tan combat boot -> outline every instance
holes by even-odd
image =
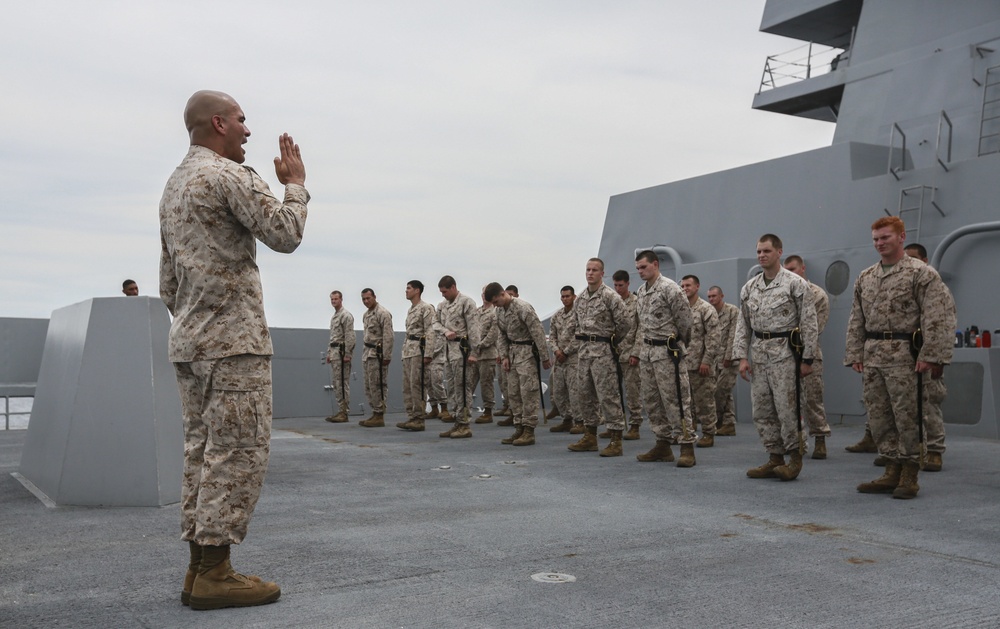
[[[892,493],[892,497],[896,499],[911,499],[916,497],[919,487],[917,481],[919,469],[919,462],[910,460],[902,461],[899,483]]]
[[[551,420],[561,415],[557,407],[554,404],[552,408],[545,416],[545,420]]]
[[[942,453],[935,451],[928,451],[923,465],[921,469],[928,472],[937,472],[941,471],[943,463],[942,460]]]
[[[802,452],[797,448],[789,453],[789,461],[787,465],[779,465],[773,469],[773,474],[783,481],[788,481],[796,479],[802,468]]]
[[[640,454],[636,456],[637,461],[644,462],[673,462],[675,459],[668,441],[658,439],[652,449],[644,454]]]
[[[360,425],[364,427],[385,427],[384,418],[384,413],[376,412],[369,418],[360,422]]]
[[[493,417],[492,408],[486,408],[483,413],[483,414],[476,418],[475,423],[480,424],[492,423],[494,421]]]
[[[463,438],[471,438],[472,434],[470,426],[468,423],[463,423],[461,424],[456,424],[454,430],[450,433],[450,438],[454,439]]]
[[[399,422],[395,425],[401,429],[417,432],[425,430],[423,418],[414,418],[404,422]]]
[[[640,439],[640,424],[630,424],[628,431],[624,433],[622,438],[625,440],[636,440]]]
[[[440,416],[439,406],[436,404],[432,404],[430,413],[426,415],[426,419],[438,419]]]
[[[505,438],[501,440],[501,444],[506,445],[511,445],[516,439],[520,438],[524,431],[524,427],[522,424],[518,424],[515,429],[515,432],[509,437]]]
[[[584,434],[585,430],[584,425],[580,422],[574,422],[573,425],[568,432],[571,434]]]
[[[603,457],[615,457],[623,455],[622,438],[622,430],[610,430],[610,443],[605,448],[600,451],[599,455]]]
[[[735,436],[736,432],[735,425],[724,425],[726,426],[719,427],[716,432],[716,436]]]
[[[499,420],[496,423],[497,426],[506,427],[514,425],[514,419],[512,415],[508,414],[508,415],[505,419]]]
[[[881,477],[869,482],[857,485],[857,491],[861,493],[893,493],[896,488],[900,483],[901,465],[898,461],[890,460],[885,467],[885,471]]]
[[[528,426],[523,426],[523,432],[518,438],[514,439],[512,445],[517,446],[527,446],[535,444],[534,427]]]
[[[694,444],[680,444],[680,455],[677,460],[676,465],[678,467],[687,468],[695,466],[696,462],[694,450]]]
[[[441,403],[441,410],[439,415],[439,419],[443,422],[449,423],[455,421],[454,416],[450,414],[446,403]]]
[[[440,438],[450,438],[453,433],[458,427],[458,424],[452,426],[447,430],[438,434]]]
[[[696,442],[696,446],[700,448],[708,448],[714,446],[714,435],[710,434],[703,434],[703,436]]]
[[[512,413],[508,403],[505,402],[503,406],[500,411],[494,414],[500,416],[504,416],[508,417],[512,415]]]
[[[584,431],[583,436],[579,441],[569,445],[568,449],[575,452],[592,452],[598,450],[598,444],[596,434],[597,430],[597,426],[584,426]]]
[[[196,576],[202,560],[202,547],[190,540],[189,544],[190,558],[188,568],[186,572],[182,588],[181,597],[182,605],[189,605],[191,590]]]
[[[823,460],[827,458],[827,450],[824,436],[817,436],[815,439],[815,446],[811,458]]]
[[[746,475],[751,478],[757,479],[770,478],[776,478],[775,469],[780,466],[784,466],[785,463],[783,455],[771,453],[769,461],[758,467],[747,470]]]
[[[597,436],[602,439],[607,439],[611,438],[613,432],[609,429],[605,429],[604,431],[600,432]]]
[[[272,582],[265,582],[256,577],[251,577],[237,573],[232,568],[229,561],[229,546],[203,546],[201,562],[192,586],[189,602],[191,609],[201,610],[260,605],[273,602],[280,597],[280,587]]]
[[[564,418],[560,424],[550,427],[550,432],[568,432],[572,429],[573,424],[572,420],[566,419]]]
[[[343,423],[349,421],[346,411],[341,410],[336,414],[325,418],[326,421],[332,423]]]
[[[873,453],[877,452],[877,448],[871,433],[870,428],[866,425],[865,433],[862,439],[857,443],[846,447],[845,450],[854,453]]]

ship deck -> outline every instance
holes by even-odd
[[[540,426],[537,446],[516,448],[498,443],[511,429],[476,425],[472,440],[438,439],[443,424],[431,420],[425,433],[327,423],[318,418],[275,420],[269,473],[247,540],[232,552],[235,568],[279,582],[282,599],[263,607],[197,612],[180,605],[179,595],[188,549],[179,539],[178,505],[155,508],[47,507],[14,477],[27,431],[0,431],[0,625],[7,627],[466,627],[960,627],[995,626],[1000,613],[997,591],[1000,539],[996,533],[1000,506],[1000,441],[950,437],[943,473],[921,473],[919,498],[907,501],[856,493],[855,484],[878,476],[870,455],[847,454],[842,447],[861,438],[861,426],[835,426],[828,461],[807,460],[801,477],[793,482],[747,479],[745,469],[766,460],[751,425],[740,423],[737,437],[718,437],[714,448],[697,450],[698,466],[685,470],[666,463],[639,464],[633,457],[654,443],[645,425],[642,440],[625,442],[626,456],[610,459],[565,450],[575,436],[550,433]],[[536,574],[572,575],[574,582],[534,581]],[[388,415],[388,426],[405,418]]]

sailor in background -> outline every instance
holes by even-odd
[[[372,409],[372,415],[358,423],[364,427],[384,427],[384,414],[386,409],[387,385],[387,368],[391,361],[393,344],[392,314],[377,302],[376,293],[370,288],[364,288],[361,294],[363,303],[367,309],[363,316],[363,340],[364,348],[362,356],[366,396]]]
[[[696,443],[697,447],[713,447],[716,430],[717,418],[715,403],[716,374],[713,369],[721,352],[721,339],[719,328],[718,314],[712,305],[699,296],[700,280],[696,275],[687,275],[682,278],[681,287],[692,311],[693,322],[682,366],[688,373],[691,392],[693,423],[695,429],[700,424],[703,436]]]
[[[716,310],[719,321],[721,351],[716,364],[716,389],[715,398],[717,418],[716,436],[735,436],[736,429],[735,403],[733,393],[738,371],[738,363],[732,359],[733,339],[735,323],[739,315],[739,308],[724,301],[724,294],[720,286],[712,286],[707,293],[709,302]]]
[[[356,342],[356,337],[354,329],[354,317],[343,305],[343,295],[341,291],[335,290],[330,293],[330,302],[335,311],[330,320],[330,329],[329,346],[327,352],[326,361],[331,367],[331,383],[338,406],[338,412],[334,415],[327,417],[326,421],[333,423],[340,423],[347,422],[350,406],[350,377],[352,360]]]

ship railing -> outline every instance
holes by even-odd
[[[799,82],[831,72],[849,63],[850,48],[841,48],[810,42],[787,52],[767,57],[758,93]]]
[[[0,397],[3,401],[3,416],[4,420],[2,426],[4,430],[11,430],[10,423],[11,416],[18,416],[25,415],[30,416],[30,411],[16,411],[11,409],[11,398],[33,398],[35,394],[35,383],[0,383]]]

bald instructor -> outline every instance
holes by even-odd
[[[230,545],[242,543],[262,487],[268,463],[272,414],[271,341],[264,313],[260,276],[256,261],[256,240],[281,253],[292,253],[302,241],[309,194],[304,187],[305,171],[298,146],[287,133],[278,138],[280,155],[273,160],[278,181],[286,186],[282,203],[253,169],[242,165],[246,156],[242,146],[250,135],[243,111],[232,97],[217,91],[198,91],[188,101],[183,117],[190,136],[190,149],[165,186],[159,209],[161,233],[160,295],[173,317],[169,338],[169,359],[174,363],[182,403],[185,441],[182,489],[182,539],[189,543],[190,558],[180,601],[198,610],[267,604],[280,598],[279,585],[233,571],[229,559]]]

